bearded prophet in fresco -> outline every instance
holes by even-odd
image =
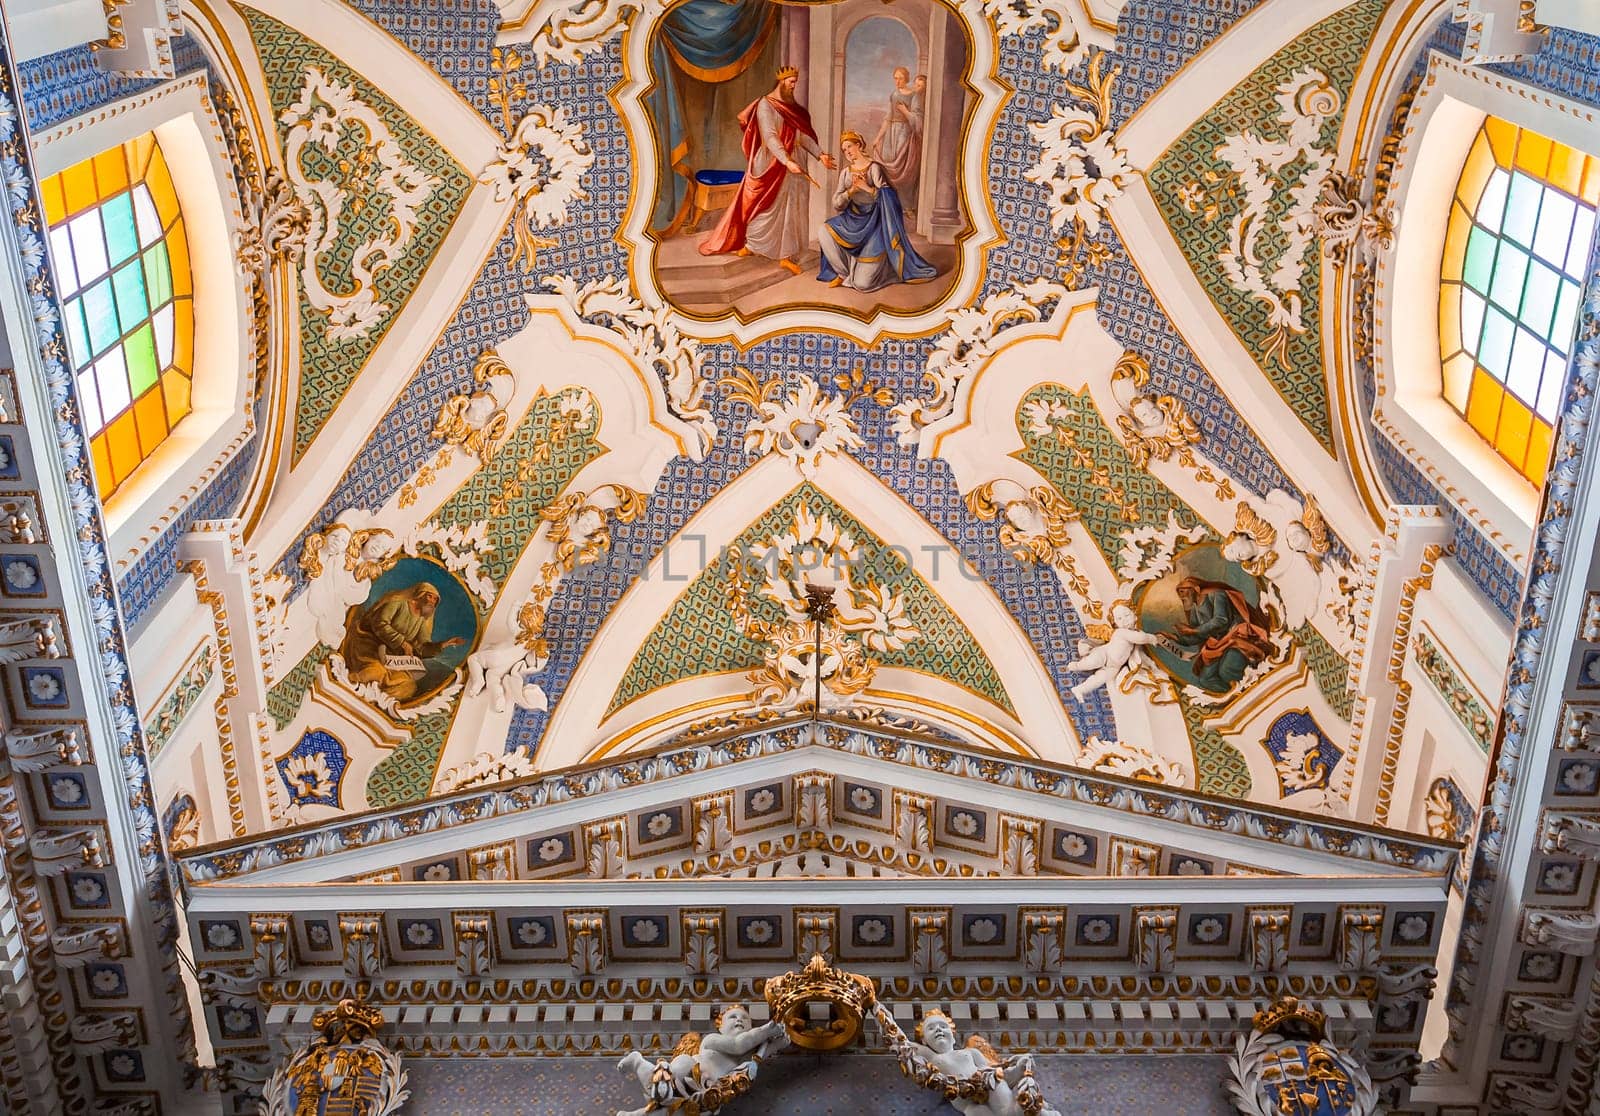
[[[1191,576],[1180,581],[1176,589],[1187,621],[1174,625],[1169,633],[1164,633],[1163,642],[1191,665],[1198,686],[1213,693],[1224,693],[1243,678],[1249,668],[1267,659],[1273,651],[1267,617],[1235,586]]]
[[[1177,681],[1214,695],[1228,695],[1255,668],[1278,655],[1275,634],[1281,622],[1275,613],[1262,605],[1262,582],[1236,562],[1227,559],[1220,545],[1207,542],[1180,555],[1168,573],[1136,590],[1133,603],[1143,630],[1158,637],[1149,650]]]
[[[448,618],[440,617],[441,589],[430,580],[411,578],[408,583],[384,590],[375,584],[374,599],[351,608],[339,650],[352,682],[375,684],[383,693],[402,703],[427,696],[449,679],[468,639],[460,633],[441,636],[440,627],[452,632],[458,627],[454,608]]]

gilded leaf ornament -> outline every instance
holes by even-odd
[[[1230,219],[1226,245],[1217,259],[1230,285],[1265,306],[1270,333],[1263,341],[1266,357],[1287,369],[1289,337],[1304,333],[1302,283],[1316,229],[1315,210],[1334,162],[1335,150],[1324,138],[1325,124],[1339,115],[1344,99],[1328,74],[1315,66],[1304,66],[1276,87],[1277,117],[1260,130],[1230,133],[1214,154],[1231,169],[1231,175],[1205,183],[1193,178],[1178,188],[1178,199],[1186,211],[1216,216],[1221,208],[1212,196],[1220,187],[1239,200]]]
[[[496,158],[479,173],[478,181],[492,187],[496,202],[515,201],[518,214],[513,226],[514,248],[511,262],[526,272],[533,270],[538,249],[554,247],[556,242],[539,232],[566,223],[572,205],[589,197],[581,185],[596,156],[584,138],[582,125],[563,108],[525,103],[527,85],[515,74],[525,59],[516,49],[495,47],[492,51],[489,91],[500,109],[503,140]]]
[[[1101,217],[1111,202],[1121,196],[1127,183],[1137,174],[1110,129],[1112,88],[1121,66],[1106,68],[1107,52],[1096,51],[1090,59],[1085,85],[1063,77],[1062,86],[1076,99],[1077,105],[1054,105],[1049,120],[1029,123],[1028,130],[1040,149],[1039,160],[1023,174],[1026,179],[1047,187],[1052,227],[1058,235],[1058,264],[1064,284],[1075,289],[1081,284],[1087,268],[1105,263],[1110,251],[1093,240],[1101,230]]]

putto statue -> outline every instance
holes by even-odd
[[[790,1042],[783,1022],[775,1021],[755,1027],[747,1008],[735,1005],[725,1010],[718,1019],[717,1031],[704,1035],[688,1034],[679,1042],[670,1058],[650,1062],[638,1051],[629,1052],[618,1064],[620,1071],[636,1076],[648,1099],[644,1107],[619,1111],[616,1116],[641,1116],[658,1111],[681,1112],[691,1116],[709,1116],[749,1089],[761,1061]]]
[[[938,1011],[927,1012],[918,1028],[918,1042],[906,1037],[885,1004],[874,1005],[874,1018],[898,1058],[903,1073],[925,1088],[942,1092],[954,1110],[964,1116],[1060,1116],[1059,1112],[1046,1104],[1035,1079],[1032,1054],[1025,1053],[1002,1058],[987,1041],[975,1035],[963,1046],[957,1046],[957,1035],[952,1019]]]

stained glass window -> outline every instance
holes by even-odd
[[[1600,201],[1600,160],[1494,117],[1485,120],[1465,161],[1451,206],[1442,265],[1440,323],[1444,397],[1503,458],[1535,484],[1542,485],[1574,337],[1577,314]]]
[[[98,492],[103,501],[112,495],[190,411],[193,330],[192,285],[185,228],[168,168],[154,134],[147,133],[53,175],[41,183],[52,253],[65,317],[65,331],[93,459]]]

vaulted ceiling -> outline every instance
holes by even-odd
[[[1051,4],[733,5],[766,29],[735,51],[731,32],[698,41],[666,9],[451,2],[264,0],[214,7],[202,33],[231,47],[266,171],[263,219],[297,282],[289,383],[262,402],[275,447],[241,514],[262,578],[260,631],[242,686],[255,692],[266,823],[412,803],[462,786],[807,719],[812,711],[967,747],[1240,798],[1348,814],[1365,736],[1355,681],[1367,660],[1374,549],[1391,523],[1396,464],[1373,448],[1347,332],[1326,290],[1346,258],[1318,238],[1320,182],[1384,131],[1391,91],[1373,87],[1387,42],[1425,42],[1433,17],[1379,3]],[[795,65],[822,151],[841,152],[840,133],[884,122],[877,165],[897,163],[899,230],[935,273],[928,281],[826,283],[815,245],[838,173],[811,160],[795,204],[797,275],[770,257],[699,250],[738,188],[740,109],[770,90],[777,64]],[[1466,578],[1502,613],[1514,602],[1522,543],[1474,538]],[[919,121],[891,135],[884,105],[896,49],[927,87],[895,93]],[[813,624],[807,591],[826,591],[832,615]],[[1220,643],[1193,629],[1220,616]]]

